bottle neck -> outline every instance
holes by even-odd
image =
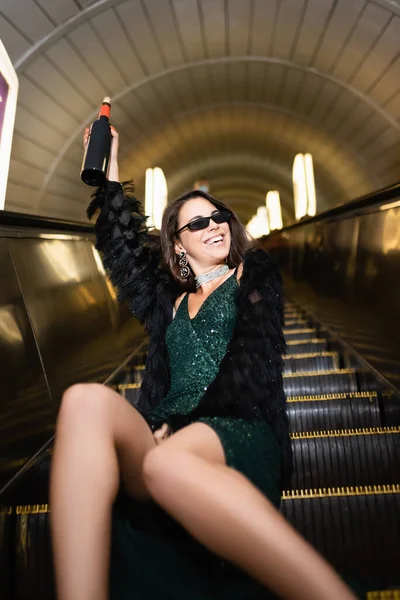
[[[99,118],[104,117],[108,120],[109,120],[111,107],[108,103],[103,103],[100,109],[99,116]]]

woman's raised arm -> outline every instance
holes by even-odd
[[[150,234],[146,225],[146,217],[143,213],[141,204],[133,195],[134,188],[132,182],[119,183],[117,153],[118,155],[118,135],[115,129],[111,128],[113,138],[110,158],[109,181],[95,191],[87,211],[88,218],[96,217],[95,229],[97,241],[96,248],[103,254],[103,262],[113,284],[118,289],[118,300],[127,300],[134,314],[142,323],[149,324],[149,319],[156,305],[158,296],[157,291],[162,279],[165,286],[165,276],[160,267],[160,259],[161,255],[159,238]],[[83,144],[87,144],[88,130],[86,130]]]
[[[95,226],[96,238],[96,248],[102,253],[104,266],[108,272],[111,281],[118,290],[118,300],[127,300],[134,314],[142,323],[146,322],[155,305],[157,298],[156,290],[160,275],[160,247],[158,239],[147,232],[146,218],[143,214],[140,202],[133,195],[133,186],[129,183],[120,184],[111,180],[103,187],[97,189],[88,208],[87,213],[90,220],[97,213]]]

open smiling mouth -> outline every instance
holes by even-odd
[[[218,235],[211,238],[204,243],[207,245],[215,245],[222,244],[224,240],[223,236],[222,235]]]

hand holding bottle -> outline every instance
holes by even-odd
[[[117,161],[118,147],[118,135],[115,129],[111,127],[109,122],[111,107],[111,101],[109,97],[105,97],[101,106],[98,119],[92,124],[90,128],[86,128],[84,138],[84,155],[81,173],[81,179],[88,185],[95,186],[104,185],[107,180],[118,181],[118,165]]]
[[[110,181],[119,181],[118,155],[119,143],[119,135],[115,128],[110,125],[110,130],[112,139],[111,142],[111,146],[109,164],[107,178]],[[83,143],[85,152],[86,150],[89,139],[91,127],[85,128]]]

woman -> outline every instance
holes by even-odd
[[[110,389],[96,384],[78,384],[65,392],[58,419],[51,480],[52,525],[58,600],[103,600],[108,597],[111,528],[114,535],[111,576],[111,598],[231,599],[270,598],[270,590],[283,599],[352,599],[353,595],[320,556],[287,524],[277,510],[282,487],[288,485],[291,468],[291,455],[282,381],[282,354],[284,350],[282,297],[279,274],[264,252],[247,248],[246,234],[236,217],[223,203],[203,192],[190,192],[166,208],[161,233],[161,253],[156,239],[148,234],[139,203],[120,185],[117,160],[118,136],[114,128],[108,185],[95,194],[88,213],[100,212],[96,223],[97,243],[121,299],[127,298],[137,318],[145,324],[151,340],[138,410]],[[119,507],[112,526],[112,506],[121,488]]]

